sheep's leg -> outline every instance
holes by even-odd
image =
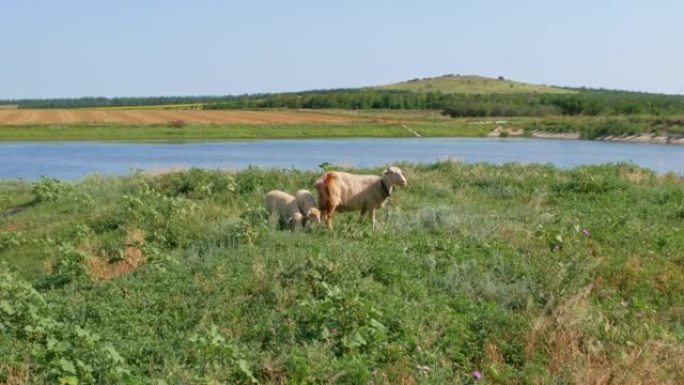
[[[332,221],[336,206],[332,205],[330,205],[329,208],[328,213],[327,211],[325,222],[326,222],[326,226],[331,230],[333,229]]]
[[[376,218],[376,211],[375,209],[371,209],[370,211],[372,226],[373,230],[375,228]]]
[[[362,222],[365,214],[366,214],[367,210],[364,208],[362,208],[360,213],[359,222],[360,223]]]
[[[281,216],[279,216],[278,219],[278,227],[277,225],[278,230],[284,230],[287,228],[288,224],[288,222]]]

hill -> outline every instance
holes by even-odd
[[[398,90],[418,92],[434,92],[451,93],[474,94],[487,94],[491,93],[502,94],[525,93],[568,94],[577,92],[575,91],[542,85],[538,85],[514,81],[502,78],[497,79],[472,75],[445,75],[440,77],[417,79],[374,87],[375,89],[388,90]]]

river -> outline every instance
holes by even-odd
[[[0,179],[20,179],[33,180],[46,176],[62,179],[77,179],[93,173],[122,175],[136,169],[161,170],[201,167],[215,169],[239,169],[249,166],[291,168],[315,170],[322,162],[358,167],[379,166],[401,161],[429,163],[448,158],[466,162],[487,162],[495,164],[510,162],[552,164],[561,168],[571,168],[579,165],[624,162],[629,162],[662,173],[671,172],[684,175],[684,146],[592,141],[513,138],[404,138],[400,139],[333,139],[226,141],[174,143],[110,142],[0,142]]]

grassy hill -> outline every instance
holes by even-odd
[[[480,94],[495,93],[500,94],[523,93],[542,93],[561,94],[576,93],[575,91],[542,85],[537,85],[509,80],[501,78],[497,79],[471,75],[459,76],[461,75],[445,75],[440,77],[417,79],[375,87],[373,88],[384,90],[402,90],[418,92],[432,92],[453,93]]]
[[[274,188],[292,191],[312,185],[321,172],[250,169],[235,173],[199,169],[158,175],[137,174],[120,178],[94,176],[75,183],[52,180],[0,182],[0,340],[0,383],[13,384],[344,384],[474,384],[472,372],[481,371],[485,384],[638,384],[684,384],[684,272],[682,268],[684,241],[684,180],[625,165],[590,166],[565,171],[542,165],[492,165],[445,162],[431,165],[402,164],[410,183],[394,195],[391,208],[380,211],[375,231],[351,213],[337,214],[333,233],[317,226],[309,231],[279,231],[261,215],[262,194]],[[355,171],[378,174],[381,169]]]

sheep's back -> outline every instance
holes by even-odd
[[[285,192],[278,190],[273,190],[266,194],[264,200],[267,211],[271,213],[275,211],[281,212],[281,208],[287,206],[287,204],[296,199],[291,195]]]
[[[299,205],[300,210],[304,213],[309,209],[317,207],[315,199],[311,192],[303,189],[296,192],[295,197]]]
[[[351,211],[369,207],[373,201],[378,200],[378,192],[375,185],[380,181],[381,177],[373,175],[357,175],[345,173],[338,178],[340,204],[337,210],[344,211]]]

